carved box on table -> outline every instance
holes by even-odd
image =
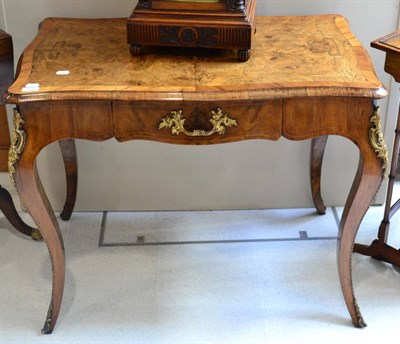
[[[131,46],[131,55],[141,55],[143,46],[169,46],[226,49],[237,49],[239,61],[246,61],[250,58],[252,36],[255,30],[254,23],[256,0],[140,0],[127,21],[128,42]]]

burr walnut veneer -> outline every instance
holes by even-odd
[[[353,290],[351,270],[351,256],[356,233],[362,219],[377,191],[387,164],[387,154],[380,129],[379,112],[374,102],[387,94],[376,76],[368,54],[350,31],[346,21],[342,16],[326,15],[299,17],[258,17],[251,58],[247,63],[237,63],[232,52],[207,50],[192,56],[190,51],[163,48],[143,56],[132,57],[127,48],[125,19],[88,20],[51,18],[43,21],[38,35],[22,54],[16,80],[7,92],[6,101],[15,104],[13,151],[9,162],[11,176],[15,181],[22,199],[36,222],[49,249],[53,272],[53,288],[51,302],[43,333],[51,333],[57,321],[64,287],[65,263],[63,243],[58,224],[41,184],[35,164],[39,152],[50,143],[61,140],[67,168],[68,194],[64,215],[69,218],[73,208],[76,189],[76,152],[73,139],[84,139],[98,141],[114,138],[120,141],[144,139],[174,144],[202,145],[253,139],[277,140],[282,136],[291,140],[314,139],[311,157],[313,193],[317,208],[320,173],[318,169],[319,147],[327,135],[340,135],[349,139],[358,147],[360,154],[359,167],[341,218],[337,254],[340,280],[345,301],[354,326],[365,327]]]

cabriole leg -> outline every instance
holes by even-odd
[[[53,287],[51,301],[45,324],[42,330],[43,333],[48,334],[52,333],[57,320],[60,309],[64,286],[65,272],[65,258],[63,242],[56,218],[41,184],[34,161],[30,156],[28,152],[22,156],[16,175],[17,185],[19,190],[25,190],[21,194],[22,201],[24,202],[28,210],[34,219],[48,248],[52,265],[52,271]]]
[[[323,159],[328,138],[328,136],[326,135],[312,139],[311,145],[310,156],[310,182],[313,202],[318,214],[323,215],[326,213],[326,207],[324,204],[321,194],[321,176]]]
[[[40,240],[42,239],[38,230],[29,226],[22,220],[17,211],[11,196],[9,192],[0,185],[0,209],[4,214],[6,218],[10,223],[13,227],[23,234],[31,237],[35,240]]]
[[[66,196],[66,200],[64,205],[63,210],[60,215],[61,219],[65,221],[69,220],[72,214],[75,205],[77,193],[78,178],[77,159],[77,153],[76,149],[75,140],[71,139],[66,139],[64,140],[60,140],[59,144],[62,155],[63,158],[66,176],[66,185],[67,189]]]
[[[21,199],[27,208],[39,229],[42,236],[48,248],[52,265],[52,297],[44,327],[42,332],[46,334],[52,333],[58,318],[63,294],[65,274],[65,257],[62,237],[53,210],[43,189],[36,167],[36,158],[39,153],[41,148],[37,141],[28,138],[36,136],[27,136],[24,130],[24,120],[16,110],[14,116],[14,129],[12,142],[9,157],[9,164],[10,176],[20,194]],[[42,146],[46,146],[46,142],[41,142]]]
[[[362,316],[355,297],[353,288],[351,260],[354,243],[357,231],[364,216],[377,192],[383,178],[382,161],[377,156],[371,146],[360,147],[360,159],[357,173],[344,209],[340,224],[337,252],[339,274],[343,295],[353,323],[357,327],[365,327],[366,325]]]

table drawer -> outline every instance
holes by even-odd
[[[276,140],[281,136],[282,126],[282,101],[272,101],[267,103],[229,103],[223,104],[205,103],[177,103],[175,107],[170,102],[166,104],[159,103],[155,104],[122,102],[115,102],[113,106],[114,126],[114,134],[117,140],[122,141],[140,139],[172,143],[187,144],[209,144],[229,142],[253,139],[261,139]]]

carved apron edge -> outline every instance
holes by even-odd
[[[376,154],[378,158],[382,160],[382,164],[383,174],[386,178],[389,164],[389,157],[387,147],[384,138],[381,123],[381,117],[380,108],[376,107],[370,119],[372,125],[369,131],[369,137],[370,143]]]
[[[10,148],[8,158],[8,166],[10,178],[12,183],[17,191],[17,188],[15,179],[15,175],[16,171],[15,166],[19,159],[22,153],[25,146],[26,140],[26,134],[23,128],[23,125],[25,122],[16,108],[14,109],[13,124],[13,129]]]

